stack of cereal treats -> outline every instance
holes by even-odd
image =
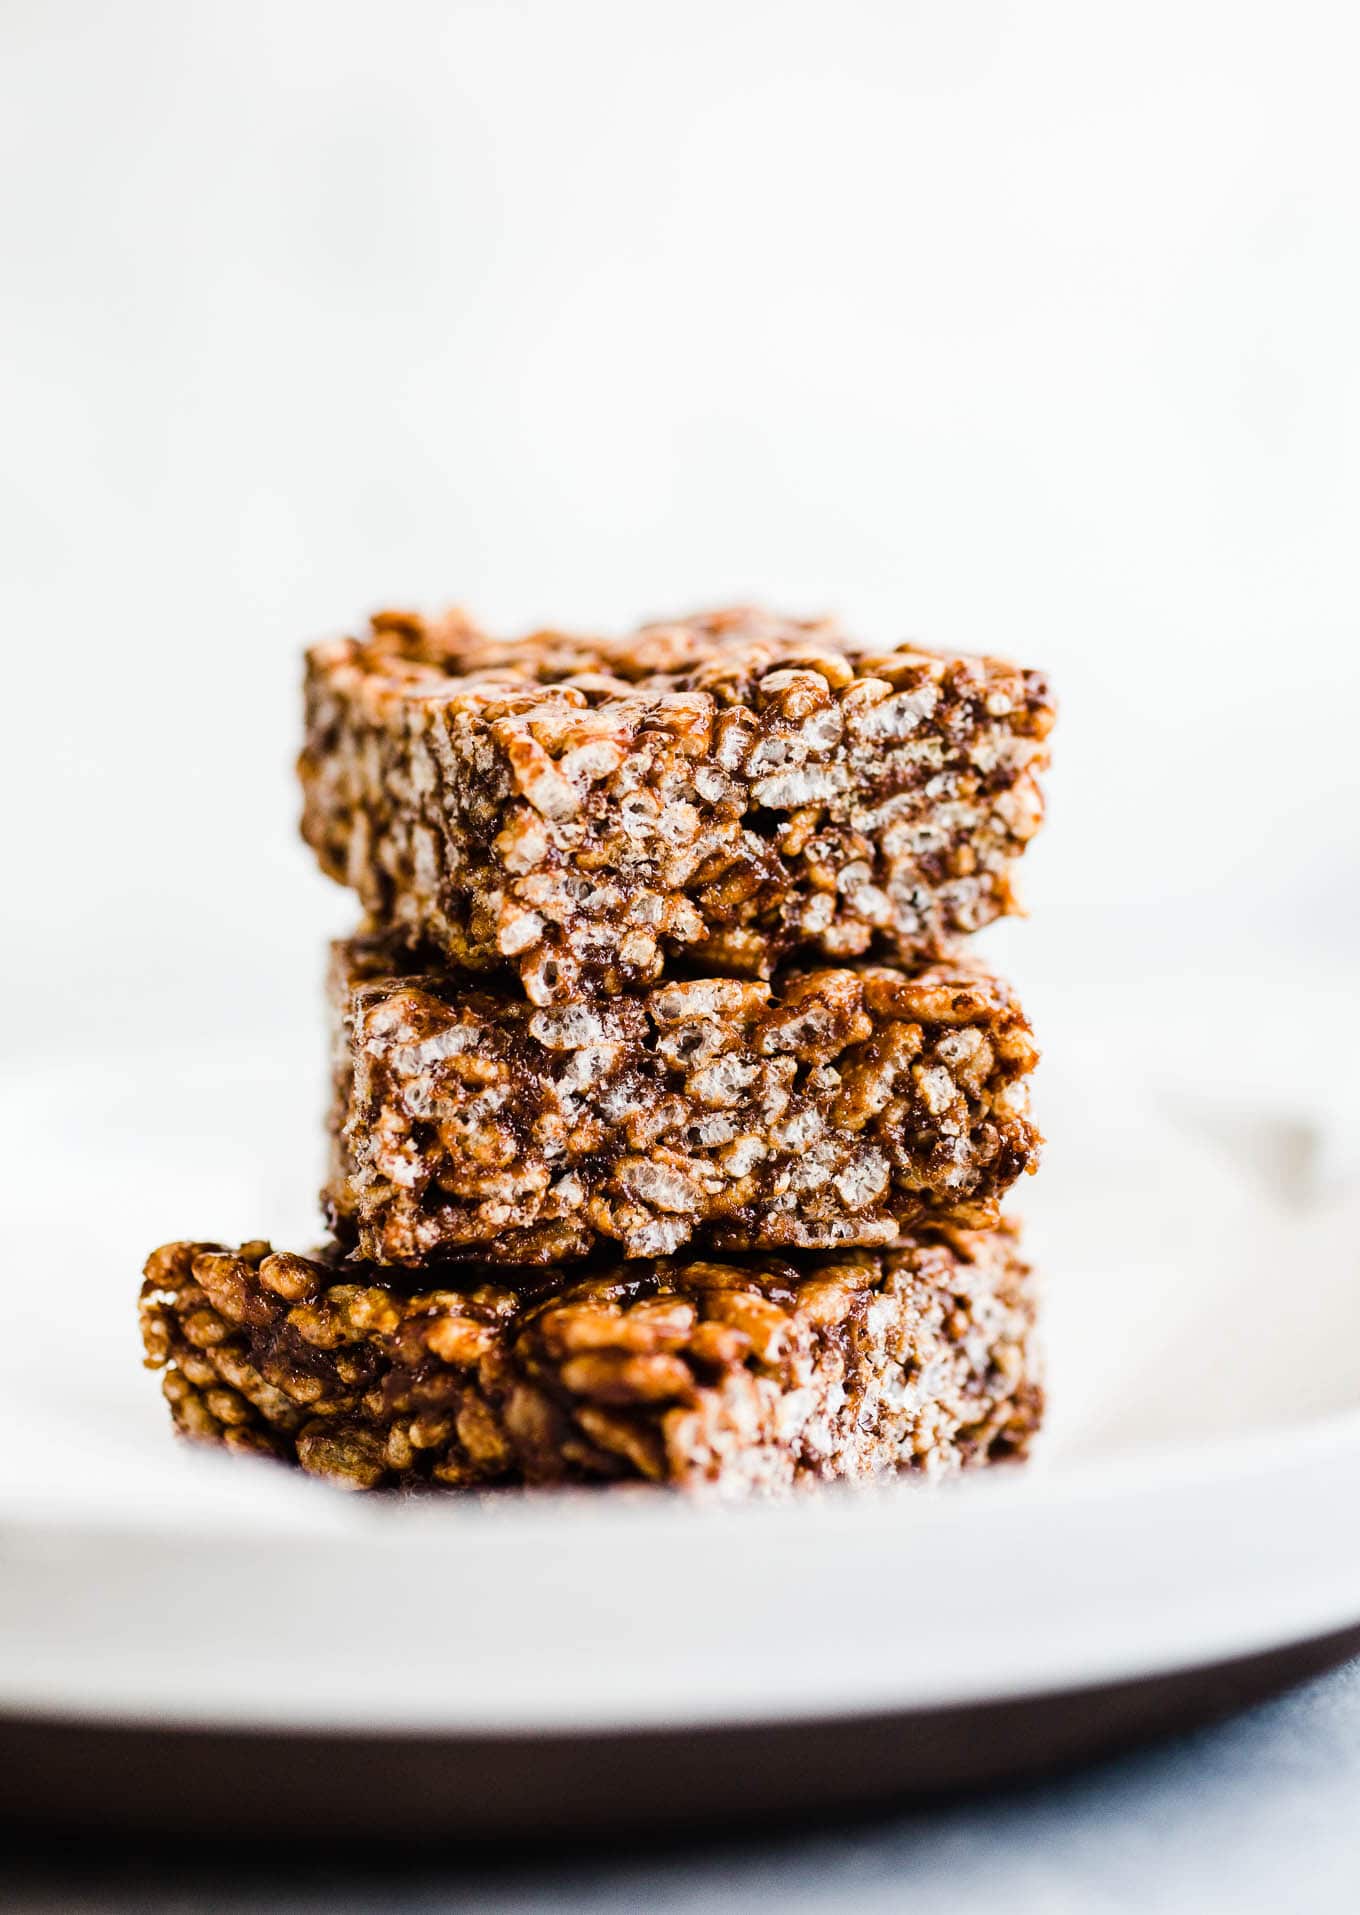
[[[999,1201],[1038,1158],[1026,1086],[1038,1053],[1008,985],[963,953],[961,937],[1014,909],[1013,866],[1037,828],[1053,707],[1043,676],[995,660],[861,647],[830,625],[737,610],[655,625],[612,643],[551,633],[497,643],[460,616],[380,615],[363,638],[316,646],[308,658],[303,833],[329,875],[357,890],[368,917],[333,953],[334,1104],[327,1209],[334,1242],[317,1255],[179,1242],[151,1255],[142,1294],[145,1341],[180,1429],[190,1436],[295,1460],[312,1473],[355,1487],[644,1480],[743,1491],[914,1469],[934,1474],[1023,1453],[1040,1419],[1032,1281]]]

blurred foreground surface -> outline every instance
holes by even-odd
[[[575,1852],[556,1850],[477,1856],[450,1851],[315,1857],[276,1850],[232,1856],[219,1849],[165,1856],[70,1841],[11,1850],[0,1866],[0,1903],[14,1915],[128,1915],[173,1910],[186,1915],[373,1915],[474,1909],[486,1915],[654,1910],[911,1911],[919,1915],[1082,1915],[1157,1910],[1159,1915],[1250,1915],[1306,1906],[1312,1915],[1350,1915],[1360,1900],[1360,1661],[1233,1721],[1049,1784],[756,1840],[668,1842]]]

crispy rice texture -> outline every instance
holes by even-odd
[[[1043,819],[1040,785],[1055,708],[1043,675],[995,659],[862,647],[828,622],[799,622],[740,608],[647,627],[618,642],[542,633],[517,641],[492,641],[459,612],[433,622],[404,612],[379,614],[363,637],[314,646],[307,664],[303,833],[329,875],[356,888],[367,909],[466,968],[517,967],[528,997],[540,1007],[653,983],[678,956],[699,972],[765,979],[794,952],[837,963],[868,954],[906,965],[946,954],[952,939],[1017,909],[1012,869]]]
[[[438,967],[415,971],[398,938],[371,934],[334,947],[331,986],[334,1049],[333,1160],[325,1201],[336,1234],[379,1263],[412,1264],[450,1255],[520,1263],[553,1262],[615,1245],[627,1256],[668,1256],[688,1244],[729,1251],[887,1244],[922,1222],[988,1227],[1008,1186],[1038,1163],[1039,1137],[1028,1115],[1028,1075],[1038,1057],[1028,1025],[1008,987],[983,969],[956,960],[907,971],[865,964],[782,973],[776,984],[735,978],[673,979],[627,997],[535,1008],[517,988]]]
[[[458,1288],[394,1289],[391,1272],[338,1259],[275,1253],[266,1245],[167,1244],[149,1257],[140,1308],[148,1367],[160,1370],[175,1426],[190,1439],[281,1458],[349,1489],[642,1482],[736,1494],[780,1492],[812,1482],[913,1472],[936,1476],[1024,1453],[1041,1417],[1032,1281],[1011,1225],[984,1234],[942,1230],[883,1251],[705,1261],[614,1262],[586,1272],[544,1271],[532,1290],[505,1288],[496,1270],[458,1272]]]

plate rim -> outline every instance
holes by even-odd
[[[0,1511],[0,1713],[157,1726],[441,1734],[585,1732],[815,1719],[971,1705],[1171,1673],[1304,1640],[1360,1622],[1360,1532],[1338,1516],[1360,1498],[1360,1412],[1297,1428],[1082,1464],[967,1481],[938,1492],[908,1484],[743,1505],[554,1494],[449,1514],[446,1505],[360,1507],[296,1481],[269,1516],[204,1510],[186,1525],[175,1511],[104,1511],[102,1522],[8,1494]],[[597,1655],[593,1683],[530,1654],[528,1673],[503,1646],[390,1661],[390,1689],[343,1697],[342,1656],[298,1631],[272,1655],[204,1662],[202,1647],[233,1613],[249,1633],[267,1628],[272,1585],[303,1589],[312,1601],[340,1583],[360,1609],[396,1586],[443,1590],[443,1623],[476,1627],[535,1566],[550,1568],[564,1638]],[[655,1670],[631,1639],[632,1612],[611,1579],[641,1552],[636,1599],[654,1603],[667,1587],[692,1602],[720,1563],[729,1579],[727,1622],[711,1616],[669,1671]],[[839,1587],[837,1571],[887,1595],[835,1638],[837,1654],[807,1658],[789,1681],[788,1653]],[[920,1639],[893,1636],[893,1593],[924,1575],[957,1595]],[[1016,1586],[1007,1637],[987,1634],[984,1580],[1009,1549],[1036,1580]],[[759,1605],[793,1568],[800,1578],[780,1610]],[[138,1614],[170,1595],[181,1604],[167,1616]],[[58,1592],[69,1598],[65,1618],[49,1613]],[[594,1576],[578,1559],[596,1551]]]

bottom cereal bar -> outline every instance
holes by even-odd
[[[460,1486],[636,1479],[737,1491],[780,1491],[798,1483],[911,1469],[936,1474],[1024,1453],[1043,1410],[1033,1341],[1034,1291],[1011,1225],[991,1231],[924,1233],[887,1250],[804,1254],[796,1264],[766,1255],[720,1261],[611,1262],[580,1276],[537,1270],[530,1289],[505,1287],[503,1273],[458,1267],[456,1288],[392,1288],[392,1272],[370,1265],[272,1252],[269,1245],[168,1244],[146,1262],[141,1308],[148,1367],[160,1368],[175,1424],[189,1437],[294,1460],[311,1473],[349,1487]]]

